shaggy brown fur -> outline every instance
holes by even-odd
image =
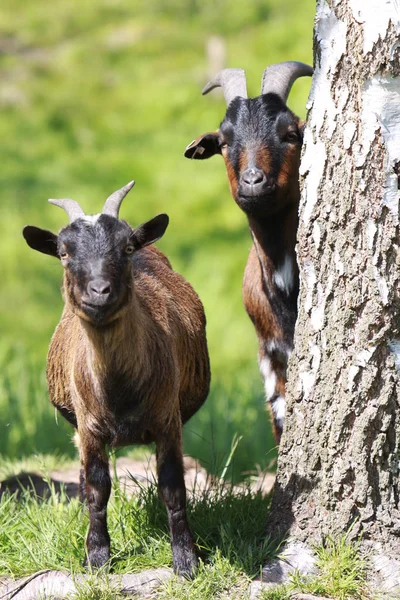
[[[84,436],[94,435],[112,447],[136,443],[140,444],[155,441],[176,416],[184,423],[198,410],[208,394],[209,382],[209,365],[205,333],[205,318],[202,304],[191,286],[178,274],[174,272],[164,255],[152,245],[135,253],[133,267],[133,292],[124,314],[109,325],[99,328],[75,315],[70,306],[68,292],[68,271],[64,277],[65,308],[50,345],[47,373],[51,402],[58,408],[66,409],[76,415],[82,448]]]
[[[107,530],[106,509],[111,487],[106,447],[156,442],[159,492],[167,508],[171,536],[174,568],[177,573],[191,576],[198,562],[186,517],[186,500],[182,460],[182,425],[203,405],[209,391],[210,371],[205,331],[206,320],[201,302],[191,286],[178,274],[174,272],[167,258],[152,245],[138,249],[127,264],[127,284],[121,295],[119,307],[109,320],[100,324],[93,321],[85,313],[75,279],[60,248],[56,251],[57,236],[29,226],[23,232],[30,247],[62,258],[65,269],[63,284],[64,310],[51,342],[47,364],[47,377],[51,402],[76,428],[79,434],[78,445],[82,464],[80,488],[82,497],[86,496],[89,508],[90,524],[87,542],[87,562],[96,567],[103,565],[110,557],[110,538]],[[82,224],[80,228],[82,237],[89,225]]]

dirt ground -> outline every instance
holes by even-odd
[[[74,465],[64,470],[54,470],[49,472],[49,479],[42,474],[35,472],[24,472],[6,479],[0,482],[0,497],[7,491],[13,493],[18,492],[22,488],[31,490],[40,498],[46,497],[50,484],[58,493],[63,486],[69,498],[78,497],[79,471],[79,464]],[[119,457],[116,462],[116,472],[121,486],[129,495],[134,493],[137,486],[156,481],[156,469],[154,456],[144,460],[138,460],[127,457]],[[218,483],[215,478],[209,475],[199,462],[187,455],[184,460],[186,486],[188,491],[196,494],[209,487],[213,487]],[[261,473],[251,479],[250,486],[253,491],[261,490],[263,494],[270,493],[276,477],[270,473]],[[243,486],[236,486],[239,491]],[[111,470],[111,477],[115,476]]]

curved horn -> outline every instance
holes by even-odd
[[[48,199],[49,203],[58,206],[66,211],[71,223],[77,219],[85,216],[85,213],[77,202],[71,199]]]
[[[313,76],[313,69],[308,65],[300,62],[292,61],[288,61],[286,62],[278,63],[271,65],[264,70],[262,80],[262,94],[273,93],[277,94],[285,103],[295,80],[301,76]]]
[[[122,188],[116,191],[107,198],[103,207],[102,214],[106,214],[118,218],[119,212],[120,207],[123,200],[127,194],[132,188],[135,184],[135,181],[131,181],[126,185]]]
[[[222,87],[227,106],[236,97],[247,98],[246,77],[243,69],[235,68],[229,68],[221,71],[203,88],[202,93],[204,95],[208,93],[216,87]]]

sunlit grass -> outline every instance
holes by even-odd
[[[293,597],[290,591],[288,586],[279,585],[268,590],[266,590],[261,593],[260,600],[292,600]]]
[[[174,577],[162,584],[157,597],[164,600],[171,598],[181,600],[246,599],[251,580],[259,574],[263,564],[279,555],[279,547],[271,540],[265,537],[265,524],[268,517],[269,499],[247,489],[238,492],[225,484],[211,490],[206,490],[188,498],[188,513],[190,525],[202,557],[196,577],[191,581]],[[84,572],[82,565],[88,524],[87,509],[76,499],[68,500],[63,492],[56,493],[50,482],[50,493],[44,500],[27,491],[17,497],[4,494],[0,501],[0,574],[17,577],[44,569],[63,570],[75,576]],[[166,513],[158,495],[155,484],[139,486],[137,495],[129,498],[115,480],[108,511],[108,522],[112,543],[112,557],[109,569],[90,575],[85,583],[77,581],[79,600],[117,600],[121,596],[108,579],[111,574],[137,573],[146,569],[171,566],[172,561]],[[323,545],[315,547],[318,573],[311,576],[293,575],[289,583],[263,591],[259,600],[292,600],[300,593],[340,600],[371,600],[375,597],[368,589],[365,579],[365,560],[360,554],[358,544],[350,542],[345,534],[338,540],[327,538]]]
[[[358,542],[350,541],[349,532],[336,539],[327,536],[322,545],[313,546],[316,557],[316,565],[317,574],[307,575],[296,573],[290,577],[290,581],[284,585],[279,585],[268,590],[263,591],[260,600],[290,600],[296,597],[296,593],[310,594],[310,598],[314,596],[338,600],[372,600],[377,599],[366,580],[366,559],[360,551],[360,546]]]
[[[315,548],[317,559],[316,565],[319,571],[318,576],[312,577],[297,575],[293,576],[293,585],[301,591],[318,595],[323,595],[340,600],[351,598],[358,600],[365,600],[371,598],[366,588],[366,562],[359,550],[359,544],[350,541],[347,534],[337,539],[327,537],[323,545]]]
[[[88,525],[87,510],[77,499],[67,500],[65,493],[57,494],[49,481],[50,495],[43,500],[28,491],[20,493],[18,498],[4,494],[0,501],[0,573],[16,577],[35,572],[42,569],[59,569],[74,573],[83,572],[82,564],[85,550],[84,542]],[[275,554],[275,547],[265,536],[265,523],[270,501],[248,490],[234,492],[231,487],[227,486],[211,491],[198,492],[195,499],[189,495],[188,504],[189,520],[196,542],[202,553],[208,569],[216,569],[216,577],[224,576],[218,571],[229,568],[237,579],[253,577],[258,571],[261,563]],[[130,498],[116,484],[108,510],[108,523],[112,544],[111,571],[115,573],[134,573],[145,569],[171,565],[171,553],[166,511],[159,498],[156,486],[152,484],[139,488],[138,494]]]

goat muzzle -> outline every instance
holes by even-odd
[[[89,281],[86,287],[85,293],[81,296],[79,304],[80,310],[84,315],[85,320],[90,321],[98,325],[109,321],[117,310],[120,304],[115,294],[109,281],[101,278],[97,278]]]
[[[98,278],[90,281],[87,287],[87,293],[90,300],[92,302],[96,305],[102,305],[107,303],[112,291],[110,282],[104,279]]]
[[[276,182],[271,178],[267,176],[263,170],[253,167],[246,169],[240,176],[238,192],[240,196],[255,198],[262,196],[262,197],[270,195],[274,193],[276,189]]]

